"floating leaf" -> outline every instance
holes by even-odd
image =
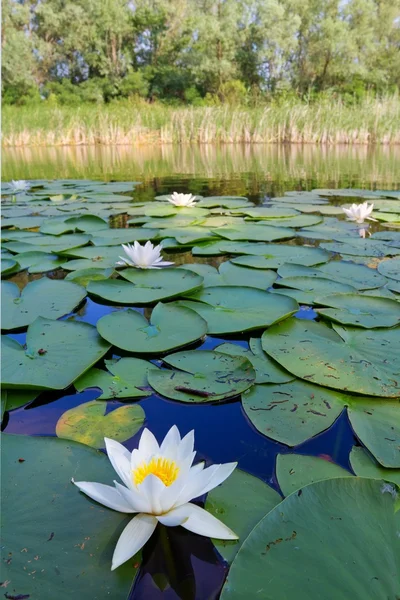
[[[359,290],[365,290],[373,288],[378,288],[386,283],[387,279],[378,273],[376,269],[372,269],[365,266],[343,261],[332,261],[312,268],[296,264],[284,264],[278,269],[278,273],[282,278],[295,277],[309,277],[328,278],[334,281],[350,285]]]
[[[223,484],[215,488],[208,494],[205,506],[206,510],[222,521],[238,535],[239,539],[234,541],[213,540],[214,544],[224,559],[229,563],[234,559],[241,545],[253,528],[263,516],[280,503],[281,497],[276,491],[259,479],[237,468]]]
[[[400,328],[368,331],[357,328],[345,328],[336,326],[332,329],[321,323],[294,319],[288,320],[269,329],[262,335],[262,344],[264,351],[290,372],[299,377],[315,383],[333,388],[372,396],[395,397],[399,396],[400,386],[397,375],[400,368]]]
[[[229,240],[247,240],[268,242],[271,241],[290,238],[294,236],[294,233],[291,229],[282,227],[274,227],[266,225],[256,225],[247,224],[243,225],[240,225],[236,227],[221,227],[211,231],[213,233]]]
[[[143,397],[151,395],[151,391],[143,388],[148,388],[147,376],[148,370],[155,367],[152,363],[136,358],[127,358],[116,360],[106,360],[105,365],[108,371],[96,368],[92,368],[74,382],[74,386],[79,392],[91,387],[97,387],[101,389],[103,393],[97,400],[115,399]]]
[[[346,237],[338,238],[336,242],[321,243],[320,247],[328,251],[338,253],[342,255],[366,256],[375,257],[382,257],[400,254],[400,249],[390,246],[384,242],[372,239],[367,239],[355,238],[351,240]]]
[[[84,288],[73,283],[60,280],[52,280],[45,277],[28,283],[21,293],[16,284],[9,282],[1,282],[2,302],[1,318],[3,330],[11,330],[28,326],[39,316],[51,319],[57,319],[71,312],[87,296]]]
[[[338,600],[338,582],[342,582],[345,597],[360,600],[367,598],[385,599],[394,598],[400,594],[400,567],[398,559],[400,551],[400,541],[395,520],[395,501],[391,493],[384,493],[383,481],[350,477],[324,480],[305,487],[300,495],[293,493],[265,516],[256,526],[243,543],[232,564],[228,577],[221,594],[221,600],[239,600],[256,598],[262,589],[271,598],[284,598],[288,600],[301,600],[321,598],[325,600]]]
[[[204,278],[203,287],[211,287],[228,285],[231,286],[240,286],[253,287],[265,290],[271,286],[276,279],[276,274],[273,270],[257,271],[236,265],[229,261],[221,263],[219,271],[210,265],[193,263],[185,264],[180,268],[193,271]]]
[[[277,297],[265,291],[248,287],[218,286],[204,289],[191,295],[188,301],[179,301],[177,305],[186,306],[195,311],[207,321],[209,334],[231,333],[256,329],[269,326],[293,314],[299,310],[296,302],[289,298]]]
[[[132,243],[135,241],[143,242],[144,241],[150,240],[156,237],[158,232],[154,229],[137,228],[121,229],[114,228],[112,229],[102,230],[96,233],[92,241],[95,246],[111,246]]]
[[[400,469],[386,469],[374,461],[372,457],[360,446],[354,446],[351,451],[350,456],[350,463],[353,470],[358,476],[365,477],[369,477],[375,479],[383,479],[394,483],[400,487]]]
[[[98,321],[97,326],[100,335],[117,347],[132,352],[149,354],[168,351],[194,342],[202,338],[207,333],[207,324],[197,313],[189,309],[173,304],[166,304],[159,303],[152,312],[150,322],[141,314],[133,310],[116,311],[103,317]]]
[[[198,288],[202,285],[203,278],[189,270],[169,268],[170,269],[151,270],[125,269],[121,271],[121,275],[130,282],[112,279],[114,280],[93,281],[89,283],[87,289],[89,293],[118,304],[129,304],[133,305],[153,303],[159,300],[180,296],[185,293],[189,293]]]
[[[176,400],[195,403],[222,400],[239,394],[253,385],[256,375],[251,363],[244,357],[236,357],[214,351],[207,351],[195,350],[193,351],[175,353],[163,359],[165,363],[180,370],[150,370],[148,376],[149,383],[158,393],[166,397]]]
[[[107,269],[93,268],[81,269],[74,271],[72,271],[66,275],[65,280],[69,281],[73,281],[78,284],[86,287],[90,281],[98,281],[107,279],[111,277],[115,270],[112,267]]]
[[[1,275],[5,275],[13,273],[18,271],[19,269],[19,263],[15,260],[8,258],[2,258],[1,261]]]
[[[4,555],[13,559],[4,561],[3,568],[3,579],[11,582],[8,595],[21,598],[26,594],[33,598],[54,598],[66,600],[74,596],[78,598],[127,598],[136,570],[137,557],[119,568],[117,574],[110,571],[111,561],[115,546],[122,529],[127,523],[127,515],[111,510],[89,500],[70,482],[72,476],[77,480],[92,480],[110,484],[115,477],[115,473],[107,457],[102,453],[80,444],[57,439],[26,436],[2,435],[2,448],[7,458],[3,465],[2,476],[3,523],[2,540]]]
[[[391,327],[400,324],[400,307],[397,301],[389,299],[370,296],[362,296],[355,294],[333,294],[319,299],[318,304],[331,308],[317,309],[318,314],[330,320],[346,325],[350,325],[369,329],[380,327]]]
[[[56,425],[56,435],[60,438],[70,439],[95,448],[103,448],[105,443],[104,440],[105,437],[121,442],[123,442],[135,435],[144,424],[145,414],[141,406],[137,404],[122,406],[105,414],[107,405],[103,403],[96,402],[96,400],[82,404],[67,411],[61,415]]]
[[[314,456],[310,456],[294,454],[277,454],[276,473],[279,485],[285,497],[291,494],[291,493],[317,481],[342,477],[351,476],[350,472],[335,464],[324,459]]]
[[[379,272],[386,277],[400,282],[400,258],[396,259],[392,259],[383,261],[377,267]]]
[[[393,468],[400,466],[400,456],[398,452],[400,441],[400,420],[399,416],[400,400],[377,399],[364,396],[353,396],[310,384],[299,380],[279,385],[256,385],[242,395],[243,409],[254,426],[264,435],[290,446],[295,446],[324,431],[332,425],[347,405],[350,422],[357,436],[382,465]]]
[[[7,336],[2,336],[2,386],[6,389],[24,388],[39,389],[64,389],[94,364],[107,352],[110,347],[98,334],[96,328],[86,323],[65,321],[55,321],[39,317],[28,327],[26,342],[26,348]]]
[[[261,248],[254,244],[250,245],[243,254],[250,254],[254,253],[254,256],[243,256],[232,259],[233,263],[260,269],[266,269],[271,268],[276,269],[287,263],[293,263],[310,266],[326,262],[331,257],[329,253],[319,248],[306,247],[302,246],[276,245],[265,245]]]

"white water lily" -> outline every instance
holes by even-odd
[[[343,207],[342,209],[348,218],[348,219],[356,222],[362,224],[366,219],[370,220],[375,221],[377,220],[370,216],[373,210],[373,204],[370,205],[366,202],[361,204],[353,204],[348,208]]]
[[[176,206],[181,207],[193,207],[196,205],[195,198],[196,197],[191,194],[186,194],[174,192],[174,194],[173,192],[168,200],[168,201]]]
[[[130,453],[124,446],[113,440],[105,438],[107,452],[111,463],[124,485],[114,481],[115,487],[93,482],[73,482],[79,489],[91,498],[109,508],[124,513],[140,513],[128,523],[117,542],[112,561],[112,571],[135,555],[151,537],[158,523],[168,526],[182,526],[190,531],[204,536],[230,540],[239,539],[234,532],[208,512],[189,501],[206,493],[220,484],[233,472],[238,463],[216,464],[204,469],[204,462],[192,466],[195,455],[194,449],[194,431],[189,432],[182,440],[176,426],[172,426],[160,446],[149,429],[144,429],[139,442],[139,447]]]
[[[129,244],[121,244],[127,256],[125,257],[120,256],[121,261],[115,263],[120,266],[127,266],[144,269],[156,269],[168,266],[175,264],[173,262],[163,261],[161,253],[162,245],[155,246],[148,240],[145,245],[141,245],[139,242],[135,241],[133,246]]]
[[[12,191],[15,193],[28,191],[31,187],[30,183],[24,180],[12,180],[11,183]]]

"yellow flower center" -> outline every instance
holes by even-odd
[[[150,461],[141,463],[137,468],[133,470],[132,475],[133,481],[135,485],[141,484],[148,475],[152,474],[159,478],[163,482],[165,486],[169,486],[177,479],[180,469],[174,461],[164,458],[157,458],[153,457]]]

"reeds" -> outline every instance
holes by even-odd
[[[3,135],[2,142],[4,146],[93,145],[179,144],[194,143],[204,144],[263,143],[367,144],[400,144],[400,99],[397,94],[380,99],[367,97],[361,103],[348,106],[340,100],[326,99],[311,103],[284,101],[258,108],[236,107],[173,107],[160,104],[135,103],[128,101],[117,101],[107,105],[84,105],[77,107],[51,107],[44,102],[39,106],[25,107],[6,106],[3,110]]]

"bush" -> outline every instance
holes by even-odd
[[[220,85],[219,89],[217,94],[221,102],[228,104],[233,105],[245,104],[247,99],[247,91],[245,86],[243,82],[239,80],[230,80]]]
[[[147,97],[149,89],[149,83],[144,76],[140,71],[128,73],[121,81],[119,88],[120,96],[125,98],[133,96],[138,96],[143,98]]]

